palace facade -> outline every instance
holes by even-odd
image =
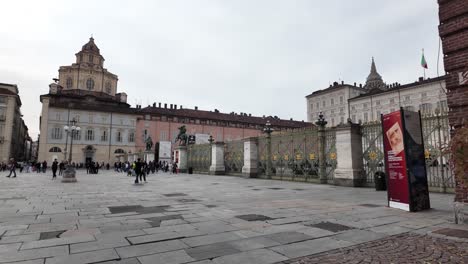
[[[104,59],[92,37],[76,55],[76,62],[69,66],[63,66],[59,68],[59,77],[57,81],[49,86],[49,93],[39,96],[42,103],[38,160],[42,161],[63,160],[68,159],[72,137],[64,130],[64,126],[69,125],[73,119],[81,130],[73,136],[72,161],[78,163],[86,163],[87,161],[108,162],[112,163],[118,160],[124,160],[131,154],[145,152],[145,140],[151,136],[154,143],[164,142],[172,145],[182,125],[186,126],[188,134],[197,135],[206,139],[210,135],[217,141],[228,141],[259,135],[268,120],[276,130],[307,127],[313,125],[303,121],[284,120],[272,116],[256,117],[249,114],[222,113],[216,109],[210,111],[184,108],[175,104],[159,103],[143,107],[139,105],[132,107],[127,103],[127,94],[123,92],[118,92],[118,76],[104,68]],[[158,150],[154,149],[156,156],[158,158]]]
[[[386,84],[377,70],[374,60],[372,58],[371,70],[364,86],[361,85],[340,83],[335,82],[326,89],[316,91],[306,97],[308,122],[316,121],[321,111],[328,121],[327,126],[332,127],[346,122],[349,120],[354,123],[364,123],[380,120],[380,115],[395,111],[402,107],[409,110],[416,111],[420,110],[422,114],[427,114],[432,113],[437,109],[444,112],[448,111],[447,104],[445,77],[444,76],[432,79],[427,79],[419,78],[417,82],[402,85],[398,83]]]
[[[0,83],[0,162],[8,162],[10,158],[14,158],[17,161],[29,161],[31,157],[31,151],[32,141],[28,133],[28,127],[25,125],[20,108],[22,104],[17,85],[11,84]]]

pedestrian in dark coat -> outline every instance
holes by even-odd
[[[57,159],[54,159],[54,160],[51,167],[52,169],[53,175],[52,180],[56,179],[56,174],[58,167],[58,163]]]

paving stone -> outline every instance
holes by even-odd
[[[250,214],[246,215],[240,215],[236,216],[236,217],[246,221],[260,221],[273,220],[273,218],[263,215],[253,214]]]
[[[174,251],[182,249],[189,247],[179,240],[171,240],[167,241],[154,243],[143,244],[130,246],[120,247],[116,248],[117,253],[123,258],[128,258],[159,253],[170,251]]]
[[[42,232],[40,234],[39,240],[44,240],[48,239],[59,238],[61,234],[65,232],[65,230],[62,230],[58,231]]]
[[[42,258],[57,256],[61,256],[68,255],[68,246],[59,246],[53,247],[25,250],[6,254],[1,254],[0,263],[14,262],[19,261],[32,260]]]
[[[282,233],[277,233],[264,236],[263,237],[277,242],[281,244],[287,244],[295,242],[313,239],[313,237],[307,235],[302,233],[296,232],[280,232]]]
[[[73,254],[66,256],[59,256],[51,258],[47,258],[45,264],[60,264],[64,263],[71,264],[83,264],[99,262],[107,261],[112,260],[116,260],[120,259],[119,255],[115,251],[114,249],[106,249],[104,250],[100,250],[88,252]]]
[[[185,252],[191,257],[197,260],[201,260],[210,259],[221,256],[233,254],[238,253],[241,251],[237,249],[234,246],[227,243],[216,243],[214,244],[207,245],[191,248],[185,249]]]
[[[256,249],[271,247],[279,245],[281,245],[281,243],[275,241],[267,238],[265,237],[251,237],[253,238],[249,238],[238,240],[227,242],[226,243],[232,246],[240,251],[248,251]]]
[[[287,259],[286,257],[270,250],[264,249],[256,249],[258,250],[249,251],[231,255],[221,257],[213,259],[212,263],[221,264],[243,264],[250,263],[261,264],[265,264],[276,263]]]
[[[138,259],[141,263],[142,264],[177,264],[190,262],[195,260],[188,255],[182,250],[178,250],[180,251],[175,251],[169,252],[150,255],[146,256],[138,257]]]
[[[183,235],[182,237],[179,233],[175,232],[169,232],[165,233],[159,233],[148,235],[129,237],[127,237],[131,244],[135,245],[140,244],[155,242],[170,240],[181,239],[185,237]]]
[[[109,211],[113,214],[118,214],[130,212],[135,212],[139,209],[143,208],[143,206],[139,205],[126,205],[122,206],[115,206],[109,207]]]
[[[192,225],[202,232],[208,234],[219,233],[231,231],[238,230],[238,228],[220,221],[208,221],[206,222],[192,223]]]
[[[358,230],[354,229],[356,230],[349,230],[339,234],[332,237],[335,239],[337,239],[351,242],[360,243],[366,242],[379,239],[387,235],[385,235],[385,234],[373,232],[365,230]]]
[[[320,239],[309,240],[301,242],[269,248],[272,250],[286,256],[290,258],[295,258],[314,254],[335,249],[337,248],[349,246],[354,245],[349,242],[336,240],[331,238],[318,238]]]
[[[27,242],[24,242],[21,248],[21,250],[31,249],[36,248],[41,248],[54,246],[65,245],[84,242],[93,241],[95,241],[95,237],[92,235],[86,235],[76,236],[70,237],[58,238],[43,240]]]
[[[4,244],[0,245],[0,256],[3,253],[13,252],[18,251],[22,243],[13,243],[9,244]]]
[[[328,222],[320,222],[320,223],[309,225],[305,225],[308,226],[319,228],[333,232],[339,232],[347,230],[352,229],[352,227],[347,226],[336,223]]]
[[[130,245],[130,244],[122,233],[116,232],[118,233],[113,233],[96,235],[96,241],[91,242],[71,244],[70,247],[70,253],[74,254],[75,253],[90,251],[105,249],[113,248],[117,247]]]
[[[179,225],[176,225],[166,226],[151,228],[143,229],[144,232],[148,234],[160,233],[176,231],[178,232],[182,232],[188,230],[195,230],[195,228],[193,225],[189,224],[183,224]]]
[[[468,238],[468,231],[466,230],[457,229],[449,228],[443,228],[445,229],[440,229],[436,231],[432,232],[434,233],[452,237],[463,238]]]
[[[183,242],[192,247],[211,244],[215,243],[224,242],[241,239],[243,237],[241,237],[233,232],[226,232],[224,233],[211,234],[209,235],[192,237],[188,238],[182,239]]]
[[[335,250],[281,262],[284,264],[318,264],[331,263],[335,264],[364,263],[467,263],[468,255],[468,243],[451,241],[446,239],[440,239],[425,235],[419,235],[408,233],[389,237],[379,240],[356,245],[345,249],[341,248]]]
[[[112,261],[100,262],[100,264],[140,264],[140,263],[137,258],[126,258],[128,259],[124,259]]]
[[[0,244],[14,243],[18,242],[22,242],[35,241],[39,240],[40,236],[39,232],[38,233],[32,234],[13,236],[2,236],[0,240]]]
[[[13,262],[7,264],[44,264],[45,260],[44,258],[40,258],[39,259],[27,260],[25,261]]]

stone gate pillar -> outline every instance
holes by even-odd
[[[360,125],[356,124],[345,124],[336,128],[336,139],[337,161],[337,167],[335,170],[334,185],[345,186],[360,187],[365,185],[366,179],[363,170],[362,136],[360,130]]]
[[[175,148],[177,155],[178,163],[177,163],[179,171],[179,172],[184,173],[188,172],[187,171],[187,159],[188,161],[187,147],[185,146],[178,146]]]
[[[212,153],[211,158],[211,165],[209,169],[209,174],[214,175],[224,175],[225,173],[224,158],[224,142],[216,142],[211,145],[212,149],[211,148]]]
[[[244,165],[242,168],[242,173],[244,177],[251,178],[256,178],[258,174],[258,138],[251,137],[244,140]]]

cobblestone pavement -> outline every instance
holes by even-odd
[[[468,243],[453,241],[445,239],[431,237],[427,235],[409,234],[403,234],[361,244],[347,248],[339,249],[320,254],[283,262],[283,264],[311,264],[344,263],[348,264],[361,263],[461,263],[459,264],[468,263]]]
[[[427,257],[444,257],[459,254],[450,261],[465,260],[459,250],[467,241],[468,226],[452,225],[452,195],[431,194],[432,209],[424,212],[410,213],[386,207],[386,193],[364,188],[351,188],[323,185],[224,176],[156,174],[148,176],[148,183],[135,185],[131,177],[111,171],[104,171],[96,175],[89,175],[79,170],[77,183],[62,183],[59,178],[51,181],[51,174],[23,173],[16,178],[6,178],[0,174],[0,263],[30,264],[77,263],[175,264],[180,263],[204,264],[251,263],[259,264],[278,263],[291,260],[298,261],[302,257],[323,259],[322,263],[331,257],[345,258],[351,256],[363,258],[376,257],[378,251],[397,263]],[[384,254],[388,248],[395,248],[395,253]]]

